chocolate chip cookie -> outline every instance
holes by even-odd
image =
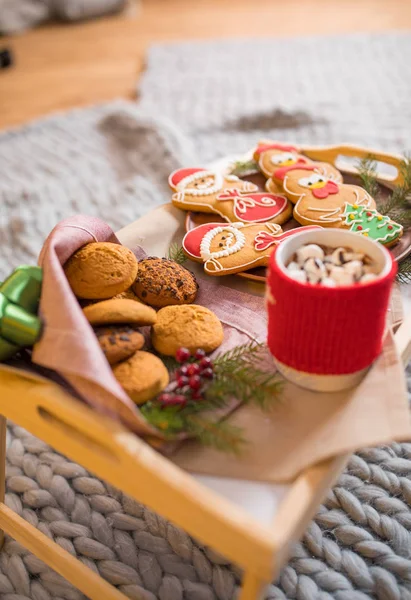
[[[145,303],[154,307],[159,308],[171,305],[175,305],[190,304],[194,302],[198,291],[198,285],[194,275],[184,267],[172,260],[164,258],[149,257],[143,260],[138,263],[139,268],[138,273],[133,289],[137,296]]]
[[[96,327],[94,330],[101,348],[111,366],[128,358],[144,346],[144,337],[135,327],[127,325],[115,325],[104,327]]]

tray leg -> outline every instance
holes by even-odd
[[[5,417],[0,415],[0,503],[4,504],[5,494],[5,478],[6,456],[6,445],[7,425],[7,421]],[[3,547],[5,535],[3,530],[0,530],[0,549]]]
[[[268,587],[269,583],[263,580],[250,571],[246,571],[244,575],[242,587],[239,595],[238,600],[263,600],[267,586]]]

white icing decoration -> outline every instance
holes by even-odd
[[[227,175],[225,175],[225,178],[226,180],[231,182],[236,181],[240,181],[239,177],[235,175],[231,174]]]
[[[324,182],[324,183],[328,180],[321,174],[315,173],[307,177],[303,177],[298,180],[298,184],[303,187],[309,188],[313,186],[315,184],[320,182]]]
[[[254,192],[258,190],[258,186],[248,181],[242,181],[241,193],[242,192]]]
[[[223,187],[223,178],[221,174],[213,171],[201,171],[192,174],[184,178],[177,184],[176,189],[184,194],[188,194],[192,196],[208,196],[219,192]],[[203,188],[190,187],[191,184],[199,179],[206,178],[211,176],[214,180],[214,185],[204,184]]]
[[[280,165],[290,160],[296,162],[296,157],[293,153],[289,152],[283,152],[285,153],[275,154],[270,157],[270,162],[275,165]]]
[[[267,197],[264,197],[259,200],[255,200],[251,198],[238,196],[235,200],[235,202],[238,212],[242,213],[246,213],[248,209],[257,206],[267,207],[270,206],[276,206],[277,203],[275,199]]]
[[[329,222],[337,222],[342,220],[342,219],[341,215],[336,218],[330,218],[332,217],[339,213],[340,213],[341,209],[338,207],[334,209],[326,208],[308,207],[308,209],[307,210],[319,212],[326,213],[318,217],[320,221]]]
[[[246,243],[246,236],[239,230],[238,226],[233,227],[229,226],[221,226],[208,231],[201,241],[200,248],[200,255],[204,261],[212,260],[224,257],[227,257],[237,252],[243,248]],[[211,243],[215,236],[223,232],[227,233],[226,247],[223,250],[215,252],[211,252],[210,249]]]

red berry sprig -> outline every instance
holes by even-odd
[[[162,406],[178,406],[182,408],[190,401],[200,401],[204,399],[204,395],[207,385],[214,377],[214,370],[213,361],[208,357],[203,349],[197,349],[193,354],[186,348],[178,348],[175,358],[181,366],[177,369],[175,374],[176,378],[168,387],[166,391],[159,395],[157,399]]]

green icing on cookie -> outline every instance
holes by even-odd
[[[392,220],[387,216],[381,215],[377,210],[371,209],[361,206],[346,203],[344,214],[345,219],[344,224],[350,227],[350,231],[371,237],[370,238],[383,244],[388,244],[400,237],[403,227],[399,224]]]

